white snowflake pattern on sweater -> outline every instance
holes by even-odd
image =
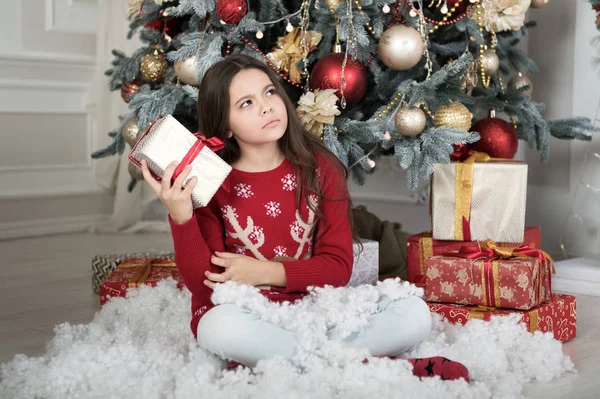
[[[253,196],[254,196],[254,194],[251,188],[251,184],[238,183],[240,184],[235,185],[234,188],[235,189],[238,196],[244,198],[249,198]]]
[[[295,175],[294,175],[290,173],[285,176],[285,177],[280,180],[283,184],[282,188],[286,191],[293,191],[296,187],[297,186],[296,179]]]
[[[265,205],[266,210],[266,214],[274,218],[281,214],[280,205],[280,203],[272,201],[271,201],[266,204]]]
[[[280,257],[287,256],[287,249],[283,246],[278,246],[273,249],[275,257]]]
[[[263,228],[258,226],[255,226],[252,231],[248,236],[251,240],[253,240],[255,244],[259,242],[261,238],[264,234]]]

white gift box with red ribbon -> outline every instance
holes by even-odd
[[[192,193],[192,200],[194,208],[206,206],[223,183],[233,168],[212,151],[217,151],[224,147],[222,141],[215,137],[207,139],[199,133],[193,134],[171,115],[156,119],[136,143],[129,155],[129,160],[140,167],[142,160],[146,160],[150,171],[155,179],[160,181],[166,168],[174,161],[180,162],[174,173],[173,180],[177,177],[186,165],[191,165],[191,170],[183,185],[196,175],[198,181]]]

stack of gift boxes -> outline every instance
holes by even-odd
[[[576,304],[574,296],[552,293],[551,282],[554,266],[551,258],[541,250],[541,233],[539,227],[525,225],[525,217],[527,182],[527,165],[523,163],[489,158],[486,154],[472,152],[463,155],[463,159],[457,162],[435,165],[432,178],[431,201],[432,231],[410,236],[408,240],[408,280],[424,288],[427,301],[431,310],[447,318],[450,322],[463,324],[472,319],[489,320],[492,316],[518,313],[529,331],[553,332],[556,339],[563,342],[576,337]]]

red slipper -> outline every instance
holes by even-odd
[[[468,369],[463,364],[440,356],[435,357],[408,359],[403,359],[410,362],[413,366],[413,374],[420,377],[440,376],[442,380],[454,380],[462,378],[469,383],[470,382]]]

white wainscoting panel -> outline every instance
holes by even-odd
[[[96,138],[89,107],[93,80],[97,67],[95,45],[99,16],[99,0],[2,0],[4,15],[8,16],[0,44],[0,126],[2,140],[0,147],[0,239],[87,230],[94,222],[107,219],[112,209],[112,195],[97,185],[91,156]]]
[[[56,32],[87,34],[95,34],[98,28],[98,14],[99,10],[98,5],[98,0],[45,0],[45,27],[47,31]]]

